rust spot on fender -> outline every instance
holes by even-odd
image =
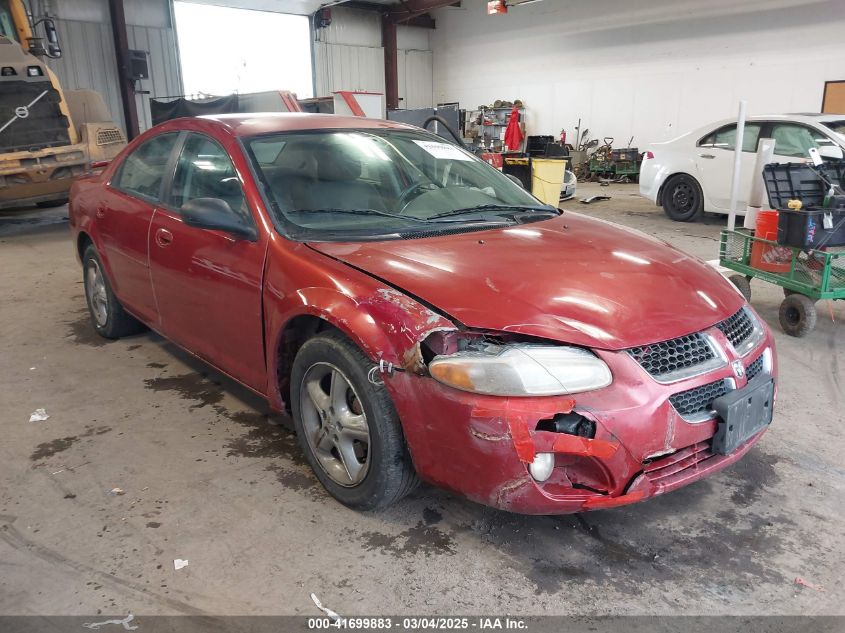
[[[405,351],[402,358],[402,367],[405,371],[419,375],[425,375],[427,372],[422,356],[420,343],[416,342],[411,348]]]
[[[496,490],[495,503],[495,507],[505,508],[510,506],[513,497],[517,496],[518,491],[526,485],[531,483],[531,481],[526,474],[526,477],[507,482],[501,486]]]
[[[439,331],[454,331],[454,327],[435,327],[425,331],[420,334],[414,344],[410,348],[406,350],[402,357],[401,362],[402,369],[408,372],[423,376],[428,374],[428,370],[422,357],[421,342],[425,340],[432,334]]]
[[[364,302],[376,308],[386,316],[385,322],[395,322],[401,324],[396,333],[402,335],[410,342],[420,341],[437,329],[455,329],[453,324],[441,315],[431,310],[412,298],[393,288],[379,288],[371,298]]]
[[[510,433],[500,434],[491,434],[480,431],[471,426],[469,428],[471,435],[479,439],[486,441],[497,442],[510,440],[511,438]]]

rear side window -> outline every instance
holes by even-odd
[[[709,147],[734,151],[736,146],[736,123],[722,127],[702,139],[699,143],[699,147]],[[747,123],[744,131],[742,152],[756,152],[760,135],[762,124],[756,123]]]
[[[160,198],[161,187],[166,173],[166,168],[173,148],[178,137],[178,133],[167,133],[155,137],[143,143],[126,157],[111,185],[124,192],[144,199],[149,201],[158,202]]]

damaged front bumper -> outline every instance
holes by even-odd
[[[690,422],[679,414],[668,399],[675,393],[728,374],[730,366],[671,386],[644,379],[627,354],[599,353],[613,371],[614,383],[606,388],[572,397],[505,397],[480,395],[449,388],[428,377],[399,372],[386,382],[396,405],[417,471],[425,481],[453,490],[477,502],[505,510],[527,514],[565,514],[629,504],[676,489],[720,470],[739,460],[764,433],[765,428],[747,439],[728,455],[718,454],[711,445],[718,428],[718,417]],[[595,430],[592,437],[549,431],[549,421],[566,414],[581,416]],[[542,482],[532,476],[530,466],[539,455],[548,456],[553,455],[552,473]],[[774,348],[768,331],[764,342],[746,358],[751,359]],[[772,361],[767,369],[773,377],[777,369]]]

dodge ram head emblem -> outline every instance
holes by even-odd
[[[732,362],[733,372],[737,378],[742,378],[745,374],[745,370],[740,360],[736,360]]]

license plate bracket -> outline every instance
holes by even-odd
[[[745,388],[731,391],[713,402],[713,408],[719,416],[718,427],[712,441],[712,449],[714,453],[724,455],[731,454],[742,444],[771,423],[773,414],[774,392],[774,381],[770,376],[762,375],[751,380]]]

